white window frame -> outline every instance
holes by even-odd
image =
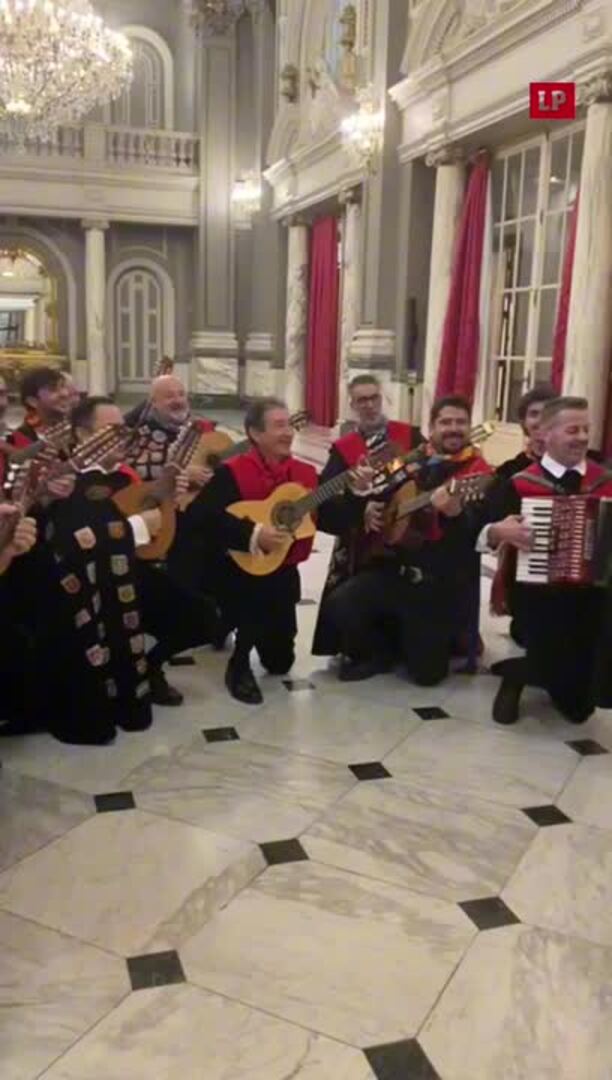
[[[137,25],[127,25],[120,28],[130,41],[146,43],[158,53],[161,63],[163,86],[163,116],[162,121],[164,130],[173,131],[175,127],[175,94],[174,90],[175,84],[174,59],[171,50],[163,37],[148,27]],[[105,124],[111,124],[111,108],[109,103],[103,106]]]
[[[530,296],[526,340],[522,391],[526,392],[534,383],[538,363],[549,361],[550,357],[540,357],[537,353],[541,295],[549,286],[545,286],[542,281],[544,265],[548,203],[547,198],[550,185],[550,177],[553,142],[584,130],[586,124],[582,121],[500,148],[494,156],[494,161],[503,160],[538,146],[541,150],[537,205],[535,215],[534,244],[531,283],[528,289]],[[514,421],[506,419],[512,380],[511,376],[512,364],[519,364],[521,360],[498,356],[496,349],[498,328],[498,295],[492,295],[487,333],[487,370],[486,415],[494,415],[498,409],[504,424],[513,425]],[[500,371],[503,364],[506,368],[506,377],[502,400],[500,396]],[[561,249],[560,276],[562,272],[566,235],[564,226]],[[497,261],[494,256],[491,261],[491,274],[497,275]],[[506,173],[502,195],[502,207],[505,207],[507,177]],[[518,271],[518,258],[514,267],[514,285]],[[520,214],[522,195],[522,179],[518,205]],[[490,279],[485,285],[492,293],[493,283]]]

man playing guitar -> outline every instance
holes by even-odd
[[[356,429],[340,437],[331,447],[328,459],[319,481],[324,483],[364,460],[369,451],[390,443],[396,446],[399,452],[409,452],[422,443],[420,430],[402,422],[389,420],[384,416],[382,387],[375,375],[357,375],[349,384],[349,401],[357,422]],[[313,650],[314,655],[334,655],[340,651],[341,644],[336,629],[327,617],[326,597],[350,575],[356,563],[366,530],[366,517],[372,514],[371,506],[351,488],[324,504],[319,511],[318,528],[337,537],[335,543],[314,637]]]
[[[478,586],[478,566],[470,552],[470,528],[460,499],[446,488],[447,481],[487,476],[491,471],[476,449],[470,445],[470,406],[463,398],[448,397],[433,404],[430,437],[414,465],[416,486],[420,492],[431,492],[430,507],[413,515],[404,541],[398,546],[373,545],[377,553],[369,558],[365,547],[363,561],[355,567],[355,572],[323,598],[326,617],[335,628],[343,656],[339,676],[344,682],[368,678],[391,667],[399,657],[414,680],[421,685],[434,685],[446,676],[457,631],[457,613],[462,611],[466,592]],[[384,527],[385,503],[381,496],[367,499],[363,515],[365,534],[374,540]]]
[[[292,544],[281,567],[266,577],[249,576],[227,557],[226,551],[269,552],[285,543],[286,535],[274,529],[232,516],[226,508],[242,500],[265,500],[279,485],[294,481],[309,489],[317,488],[317,476],[313,467],[291,456],[294,433],[286,405],[276,398],[263,398],[254,402],[246,412],[245,429],[251,443],[251,450],[234,457],[216,470],[212,479],[185,512],[183,525],[170,552],[170,573],[188,587],[216,594],[228,624],[237,629],[235,648],[226,670],[226,685],[232,697],[249,704],[258,704],[264,699],[250,667],[250,652],[255,648],[264,667],[272,674],[287,674],[294,663],[294,647],[297,631],[296,608],[300,595],[298,564],[308,558],[313,540],[298,540]]]

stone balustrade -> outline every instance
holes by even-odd
[[[19,159],[27,166],[39,160],[79,160],[88,165],[111,167],[167,170],[187,175],[196,175],[199,164],[199,138],[190,133],[95,124],[85,124],[60,127],[49,141],[38,139],[27,140],[24,147],[17,151],[4,135],[0,134],[0,171],[4,161]]]

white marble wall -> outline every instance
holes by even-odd
[[[612,351],[612,71],[606,76],[598,77],[584,92],[593,96],[588,111],[581,178],[580,197],[564,374],[564,393],[583,395],[590,401],[592,425],[592,446],[601,445],[607,407]]]
[[[291,412],[297,412],[305,406],[305,371],[308,301],[308,227],[301,224],[293,224],[289,226],[288,243],[287,298],[286,338],[285,345],[285,398]]]
[[[213,396],[234,396],[238,394],[238,359],[234,357],[196,357],[194,361],[194,368],[193,389],[195,393]]]
[[[258,357],[248,356],[246,361],[244,393],[248,397],[276,396],[279,392],[279,383],[284,381],[284,373],[273,367],[270,360]]]

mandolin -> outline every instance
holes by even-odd
[[[50,446],[60,451],[68,451],[72,435],[72,428],[70,420],[63,420],[50,427],[33,442],[28,446],[17,448],[10,443],[4,441],[0,441],[0,453],[4,455],[11,464],[20,464],[40,455]]]
[[[48,486],[51,481],[66,476],[73,475],[114,459],[117,453],[123,452],[134,434],[130,429],[111,425],[94,434],[78,447],[67,461],[61,458],[57,447],[50,445],[39,448],[37,454],[20,463],[12,463],[11,477],[3,487],[4,493],[16,510],[16,514],[0,526],[0,551],[10,541],[18,522],[35,505],[49,495]]]
[[[148,509],[160,509],[162,521],[160,532],[147,544],[139,546],[136,551],[138,558],[148,561],[160,561],[164,559],[173,542],[176,532],[176,512],[177,508],[176,485],[177,476],[191,461],[194,450],[202,436],[196,421],[189,421],[179,433],[169,452],[168,460],[158,479],[147,483],[137,482],[131,484],[113,495],[113,500],[120,511],[127,517],[140,514]]]
[[[343,493],[353,475],[354,469],[348,469],[311,491],[296,483],[281,484],[266,500],[238,502],[227,507],[227,512],[238,518],[247,520],[286,532],[287,536],[286,542],[269,554],[260,553],[256,555],[230,550],[228,554],[242,570],[254,576],[265,576],[272,573],[282,565],[293,543],[297,540],[313,537],[317,530],[311,514],[327,500]],[[384,444],[368,453],[363,462],[375,470],[383,468],[385,462],[396,459],[397,449],[389,444]]]

